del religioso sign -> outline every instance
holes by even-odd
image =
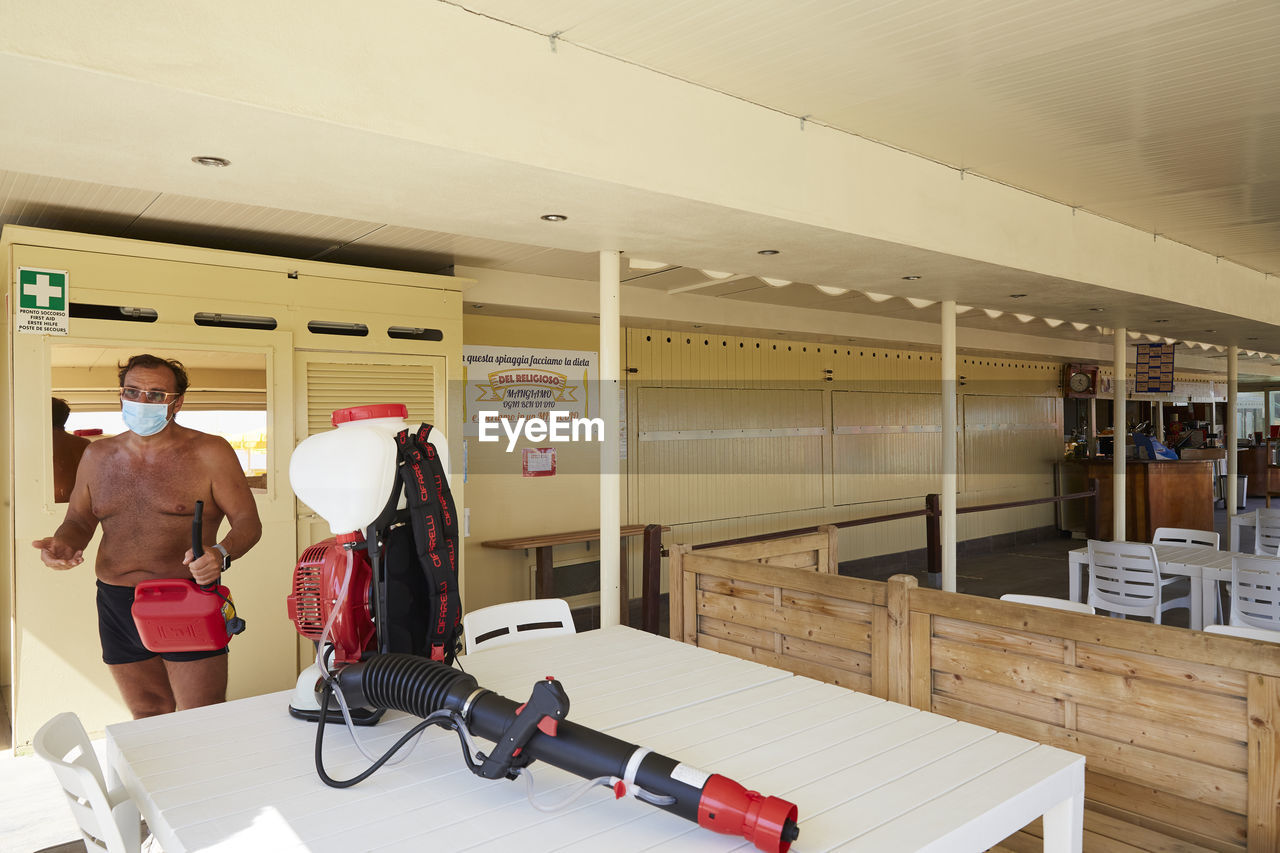
[[[546,421],[551,412],[565,412],[570,419],[583,419],[599,415],[597,374],[598,366],[597,352],[587,351],[511,347],[463,346],[463,364],[465,384],[464,435],[479,435],[479,412],[496,412],[500,418],[515,421],[521,419]]]

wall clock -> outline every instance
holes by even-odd
[[[1066,368],[1065,389],[1067,397],[1076,398],[1091,398],[1096,396],[1097,390],[1097,365],[1069,364]]]

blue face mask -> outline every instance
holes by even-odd
[[[149,436],[159,432],[166,426],[169,420],[168,405],[157,403],[144,403],[125,400],[122,403],[122,417],[125,424],[130,430],[141,436]]]

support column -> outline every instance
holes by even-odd
[[[1238,347],[1230,346],[1227,352],[1228,382],[1225,432],[1223,445],[1226,449],[1227,479],[1224,490],[1224,502],[1227,508],[1228,519],[1238,515],[1238,474],[1237,425],[1238,363]]]
[[[1165,434],[1163,414],[1163,402],[1158,401],[1153,404],[1153,418],[1155,431],[1154,433],[1156,440],[1163,443]]]
[[[1097,454],[1097,402],[1096,395],[1090,397],[1088,401],[1088,423],[1087,446],[1087,457],[1092,460]]]
[[[1113,541],[1126,541],[1126,442],[1127,438],[1126,409],[1127,376],[1126,371],[1127,329],[1122,327],[1114,329],[1113,402]]]
[[[604,425],[600,453],[600,624],[604,628],[620,625],[620,484],[619,463],[620,395],[619,391],[620,359],[620,253],[616,251],[601,251],[599,259],[600,279],[599,340],[599,390],[600,412]]]
[[[956,567],[957,443],[957,396],[956,341],[956,301],[941,302],[942,468],[943,472],[940,496],[941,522],[941,581],[943,590],[956,592]]]

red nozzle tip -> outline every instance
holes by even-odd
[[[744,838],[766,853],[786,853],[798,835],[797,819],[798,809],[794,804],[776,797],[766,797],[754,791],[749,791],[737,782],[714,773],[703,787],[698,809],[698,825],[715,831]]]

